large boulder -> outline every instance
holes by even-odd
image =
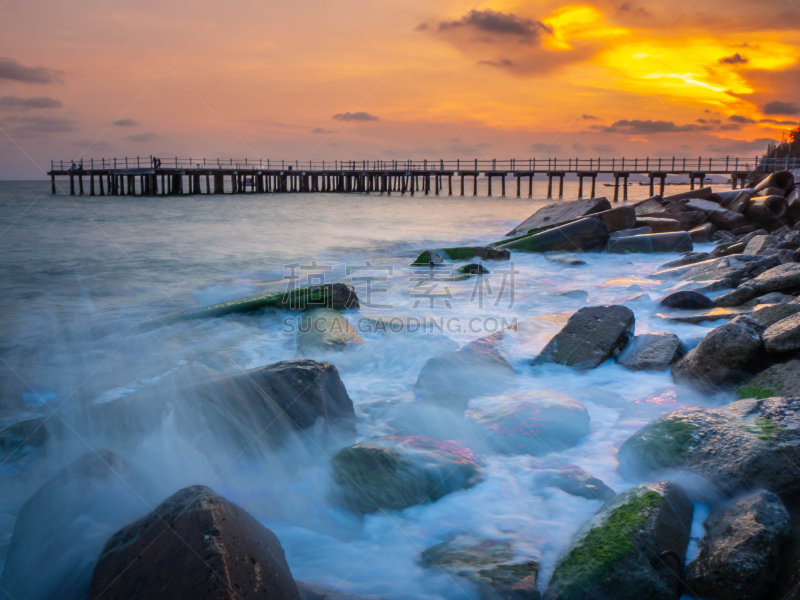
[[[730,230],[749,224],[744,215],[724,208],[719,204],[709,200],[693,199],[685,204],[690,210],[703,212],[706,216],[707,220],[713,224],[719,229],[726,230]]]
[[[770,325],[764,332],[762,336],[765,348],[769,353],[779,353],[793,351],[800,349],[800,314],[795,314]]]
[[[540,596],[537,586],[537,580],[539,565],[534,561],[515,561],[516,555],[512,542],[505,540],[482,540],[466,534],[461,534],[428,549],[420,554],[419,561],[424,568],[439,569],[465,579],[475,586],[481,600],[539,600]]]
[[[783,303],[779,304],[769,304],[761,306],[757,306],[751,314],[752,318],[762,323],[765,327],[769,327],[776,323],[794,315],[800,313],[800,304],[790,303]]]
[[[599,220],[589,217],[553,228],[542,232],[526,236],[502,244],[497,248],[528,252],[542,252],[559,251],[568,252],[592,250],[602,247],[609,238],[610,233],[606,224]]]
[[[123,459],[107,450],[86,453],[71,463],[40,487],[24,504],[18,514],[9,545],[0,587],[9,597],[36,600],[64,599],[69,600],[83,600],[88,597],[95,559],[110,536],[121,527],[145,512],[143,502],[128,486],[141,490],[146,486]]]
[[[685,383],[705,391],[715,391],[719,388],[738,384],[750,377],[747,370],[752,367],[752,363],[759,355],[763,347],[761,335],[765,330],[765,326],[745,315],[741,315],[708,333],[700,343],[673,366],[671,372],[676,383]]]
[[[592,369],[597,367],[607,359],[615,357],[628,343],[634,334],[635,320],[633,312],[627,307],[617,305],[582,308],[570,317],[566,325],[545,347],[535,362],[539,363],[550,362],[571,366],[581,369]]]
[[[244,593],[250,596],[272,600],[299,600],[299,594],[278,538],[246,511],[204,486],[192,486],[181,490],[168,498],[151,513],[115,533],[107,542],[97,561],[91,583],[90,599],[113,598],[124,600],[138,598],[180,600],[196,600],[240,597]]]
[[[649,333],[634,337],[625,349],[617,355],[616,362],[631,370],[666,370],[683,355],[680,340],[676,335],[669,333]]]
[[[306,354],[321,350],[342,350],[349,346],[359,345],[363,343],[363,339],[356,330],[339,311],[324,308],[314,310],[303,316],[299,323],[298,338],[298,348],[299,352]]]
[[[800,360],[792,360],[785,363],[774,365],[761,372],[748,382],[737,390],[737,396],[741,398],[766,398],[776,396],[795,397],[800,395]]]
[[[548,588],[544,596],[545,600],[640,600],[644,598],[655,600],[678,600],[682,586],[681,578],[693,512],[692,504],[679,486],[669,481],[637,486],[619,494],[604,504],[596,514],[583,526],[557,564]]]
[[[719,487],[724,494],[732,495],[739,492],[761,487],[780,494],[800,492],[800,479],[797,475],[796,466],[800,457],[800,398],[774,398],[739,400],[721,408],[688,408],[671,413],[644,426],[621,445],[618,454],[620,470],[624,476],[635,479],[663,469],[681,469],[704,477]]]
[[[596,213],[612,209],[611,203],[605,198],[590,199],[556,203],[543,207],[507,234],[507,236],[516,236],[528,234],[532,230],[548,227],[553,227]]]
[[[485,444],[501,453],[542,455],[572,446],[581,438],[589,434],[589,416],[587,410],[580,402],[565,395],[546,391],[533,390],[505,396],[491,396],[473,399],[465,417],[467,425],[473,432],[477,441],[485,440]]]
[[[333,478],[337,485],[331,495],[334,502],[358,513],[369,513],[384,509],[398,510],[427,502],[435,501],[452,492],[471,487],[482,480],[482,470],[471,451],[460,442],[434,439],[421,436],[387,436],[367,440],[341,450],[332,458]]]
[[[661,305],[669,308],[695,310],[696,309],[707,309],[716,306],[710,298],[698,292],[689,290],[687,291],[680,291],[669,294],[660,301]]]
[[[704,523],[706,533],[699,543],[699,555],[687,566],[686,573],[687,588],[701,597],[711,600],[761,600],[775,580],[778,572],[780,547],[788,537],[790,530],[790,516],[779,497],[773,493],[763,490],[756,490],[740,497],[729,504],[713,512]]]
[[[496,332],[467,344],[458,351],[450,351],[429,359],[423,367],[414,386],[415,393],[427,401],[438,404],[465,408],[469,399],[488,394],[500,393],[516,375],[509,362],[497,351],[506,332]]]

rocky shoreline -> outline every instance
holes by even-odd
[[[82,435],[113,419],[126,424],[126,431],[113,432],[116,449],[167,415],[181,414],[184,427],[211,423],[210,432],[269,433],[246,451],[258,459],[284,446],[289,438],[332,451],[330,502],[359,516],[417,506],[482,484],[485,459],[473,450],[484,441],[496,454],[540,456],[532,469],[542,485],[603,503],[559,557],[547,588],[539,590],[537,557],[523,556],[506,540],[459,535],[421,552],[418,564],[460,580],[483,599],[679,599],[683,593],[710,599],[795,598],[800,558],[800,360],[800,200],[792,172],[750,177],[748,189],[715,194],[708,188],[614,208],[605,198],[556,204],[540,209],[501,240],[486,246],[424,249],[411,265],[424,268],[464,261],[452,274],[454,280],[477,277],[519,252],[568,252],[564,267],[580,265],[580,253],[681,253],[651,276],[675,281],[674,291],[658,301],[665,322],[727,321],[694,345],[671,333],[647,332],[637,335],[634,312],[624,304],[583,307],[575,312],[529,364],[566,366],[577,371],[589,371],[610,360],[630,371],[669,371],[676,386],[713,398],[740,399],[711,408],[684,408],[659,417],[639,429],[618,448],[619,473],[634,486],[618,494],[580,467],[548,456],[590,434],[590,419],[584,404],[562,393],[509,390],[517,372],[500,350],[507,339],[524,337],[531,323],[523,322],[431,358],[416,377],[414,408],[451,411],[464,417],[451,440],[427,435],[417,416],[397,412],[394,434],[356,441],[356,410],[335,365],[310,359],[285,361],[227,377],[194,377],[82,410],[72,423]],[[279,539],[254,517],[207,486],[187,486],[145,511],[141,505],[104,513],[98,506],[117,502],[120,476],[136,476],[121,453],[102,449],[77,459],[39,488],[23,505],[16,522],[0,586],[14,598],[185,598],[356,599],[351,595],[294,580]],[[345,316],[360,307],[355,289],[342,283],[296,289],[288,299],[274,294],[251,297],[148,323],[150,330],[184,319],[206,319],[261,310],[301,311],[311,327],[297,339],[299,352],[341,351],[364,343]],[[35,457],[59,428],[43,416],[0,430],[2,452]],[[99,520],[107,534],[87,543],[91,562],[70,563],[71,526],[80,518]],[[713,499],[697,555],[687,562],[694,507],[702,498],[690,481],[703,480]],[[36,578],[42,564],[55,565],[58,577]],[[693,243],[718,242],[711,253],[694,252]]]

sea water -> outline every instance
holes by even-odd
[[[493,273],[483,278],[440,282],[433,293],[422,293],[417,272],[408,266],[423,249],[494,242],[550,200],[487,196],[484,181],[478,196],[345,194],[292,194],[161,197],[101,197],[50,195],[49,182],[0,182],[0,340],[0,427],[23,418],[67,410],[74,403],[114,401],[196,364],[227,374],[299,357],[292,314],[264,312],[166,326],[150,331],[141,325],[159,316],[296,285],[342,281],[356,286],[363,308],[347,315],[355,323],[361,317],[417,318],[438,324],[432,332],[363,332],[364,344],[338,352],[319,352],[309,357],[335,363],[356,409],[358,439],[394,433],[391,421],[398,407],[414,400],[413,384],[427,359],[497,330],[504,322],[534,322],[537,326],[520,342],[505,349],[517,375],[508,394],[533,389],[563,393],[583,402],[591,418],[590,434],[555,457],[579,466],[618,492],[637,484],[618,475],[616,453],[620,444],[647,421],[679,407],[723,402],[676,389],[668,372],[631,372],[609,361],[591,372],[529,363],[574,311],[583,306],[628,302],[636,317],[636,333],[673,332],[691,347],[718,323],[680,324],[660,318],[657,303],[677,282],[647,277],[676,255],[580,254],[586,264],[569,268],[545,255],[514,253],[510,262],[487,263]],[[142,515],[186,484],[207,484],[249,511],[278,535],[294,577],[343,591],[392,598],[474,598],[470,584],[439,571],[421,569],[416,558],[422,551],[456,534],[512,541],[519,560],[539,561],[541,590],[574,532],[602,503],[551,488],[535,489],[529,455],[498,455],[486,447],[475,448],[485,470],[484,482],[429,504],[358,517],[331,503],[329,455],[297,452],[290,446],[278,451],[268,466],[254,463],[244,454],[217,461],[210,457],[219,439],[188,439],[168,419],[124,451],[124,457],[149,482],[127,490]],[[0,469],[0,561],[4,560],[17,513],[29,494],[76,456],[104,445],[103,435],[81,439],[77,434],[36,459],[5,458]],[[630,186],[630,201],[647,197],[647,186]],[[556,295],[572,289],[588,292],[586,301]],[[533,198],[544,198],[547,184],[535,182]],[[567,199],[578,192],[568,184]]]

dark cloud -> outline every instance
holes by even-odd
[[[600,131],[608,133],[637,134],[676,133],[687,131],[686,128],[677,126],[672,122],[657,120],[632,120],[625,119],[614,122],[611,126],[605,127],[598,127]]]
[[[729,120],[735,123],[744,124],[752,124],[757,122],[752,119],[743,116],[737,115],[729,115]]]
[[[2,121],[4,127],[8,128],[10,135],[20,137],[32,137],[40,135],[51,134],[75,131],[77,128],[77,121],[75,120],[54,116],[37,115],[33,116],[12,116],[8,117]]]
[[[326,129],[319,127],[317,127],[313,129],[312,128],[311,133],[318,134],[331,134],[336,132],[334,130]]]
[[[592,151],[602,154],[606,153],[614,153],[617,149],[613,145],[607,144],[594,144],[590,146]]]
[[[627,1],[620,5],[617,12],[624,14],[628,14],[637,16],[648,17],[652,16],[652,13],[651,13],[643,7],[639,6],[636,6],[634,2]]]
[[[47,97],[43,97],[23,98],[11,96],[0,97],[0,109],[5,110],[17,110],[26,111],[32,109],[39,109],[62,108],[63,106],[61,101]]]
[[[600,118],[596,116],[593,115],[583,114],[582,117],[583,120],[600,120]]]
[[[778,101],[774,101],[766,104],[763,109],[764,115],[791,115],[800,114],[800,105],[788,102]]]
[[[719,154],[732,155],[739,153],[751,152],[760,153],[766,151],[768,144],[775,143],[775,140],[768,138],[759,138],[751,141],[745,140],[730,140],[720,139],[720,144],[709,144],[708,148],[712,151]]]
[[[134,127],[139,125],[139,122],[129,118],[124,119],[120,119],[116,120],[112,123],[113,126],[126,127]]]
[[[481,60],[478,64],[486,65],[498,67],[513,67],[514,65],[513,61],[506,59],[496,60]]]
[[[760,119],[758,123],[767,123],[780,125],[784,125],[795,126],[799,124],[794,121],[790,121],[773,119]]]
[[[540,154],[544,153],[553,155],[559,153],[564,149],[561,145],[557,144],[533,143],[530,147],[531,150]]]
[[[741,56],[738,52],[733,55],[728,57],[721,58],[719,61],[720,64],[736,65],[737,64],[746,64],[750,61],[745,57]]]
[[[0,58],[0,80],[12,81],[35,84],[45,84],[58,83],[62,82],[61,76],[64,72],[40,66],[36,67],[28,67],[11,58]]]
[[[579,142],[577,142],[572,144],[572,149],[579,153],[584,153],[586,150],[586,146]]]
[[[430,25],[427,23],[421,23],[415,27],[414,30],[417,31],[427,31],[430,29]]]
[[[156,133],[152,132],[146,132],[148,133],[136,134],[126,136],[126,140],[133,143],[145,143],[150,142],[154,140],[158,137]]]
[[[379,117],[363,111],[352,113],[348,112],[335,114],[332,118],[335,120],[348,121],[378,121]]]
[[[442,22],[439,29],[445,31],[460,28],[472,29],[473,31],[505,37],[510,36],[518,39],[520,43],[532,44],[538,42],[541,33],[549,31],[543,23],[529,19],[521,18],[513,14],[507,14],[489,9],[485,10],[472,10],[459,20]]]

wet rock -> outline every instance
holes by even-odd
[[[332,283],[298,288],[285,292],[281,292],[259,295],[218,304],[207,307],[157,319],[143,324],[146,329],[183,320],[190,320],[202,318],[215,318],[231,314],[253,312],[269,308],[289,310],[306,310],[318,308],[327,308],[336,310],[359,309],[359,302],[355,289],[352,285],[340,283]]]
[[[744,215],[724,208],[717,203],[708,200],[692,199],[685,205],[692,210],[700,211],[704,213],[709,221],[719,229],[730,231],[730,230],[749,224]]]
[[[586,409],[580,402],[563,394],[537,390],[532,390],[509,395],[491,396],[473,399],[465,416],[467,426],[474,434],[475,440],[483,442],[499,453],[541,455],[573,446],[579,439],[588,435],[590,418]]]
[[[582,308],[571,316],[565,327],[547,344],[537,359],[535,363],[553,362],[583,369],[593,369],[609,358],[615,357],[627,344],[633,336],[635,324],[634,314],[629,308],[622,306],[596,306]]]
[[[46,417],[41,416],[20,421],[9,426],[0,431],[0,454],[9,455],[19,450],[26,451],[33,450],[44,445],[48,438],[48,432],[45,426]]]
[[[771,366],[757,375],[751,380],[737,390],[737,397],[742,398],[754,398],[758,399],[776,396],[791,397],[800,396],[800,360],[793,360],[788,362]]]
[[[107,450],[86,453],[71,463],[38,489],[25,503],[18,514],[10,542],[0,585],[8,597],[35,600],[65,599],[82,600],[88,597],[94,562],[86,558],[98,555],[109,537],[120,527],[141,515],[144,510],[142,502],[122,480],[128,481],[135,489],[144,489],[143,483],[120,457]]]
[[[661,196],[658,195],[633,204],[637,216],[641,216],[652,213],[664,211],[664,205]]]
[[[793,351],[800,348],[800,314],[794,314],[775,323],[769,326],[762,335],[766,351],[770,353],[777,353]]]
[[[630,206],[620,206],[613,209],[591,214],[592,218],[602,221],[608,228],[610,232],[615,232],[621,230],[627,230],[635,226],[636,222],[636,214],[634,208]]]
[[[420,436],[387,436],[379,438],[373,438],[341,450],[332,458],[333,478],[338,487],[333,491],[333,501],[358,513],[370,513],[382,509],[398,510],[427,502],[433,502],[452,492],[471,487],[482,480],[482,471],[471,451],[459,442],[442,440]]]
[[[719,307],[709,310],[702,309],[698,310],[686,310],[679,313],[656,313],[654,316],[673,322],[695,324],[706,322],[711,322],[721,320],[730,320],[744,314],[747,315],[751,314],[751,310],[747,308],[724,308]]]
[[[795,296],[788,295],[777,292],[770,292],[772,293],[765,294],[755,299],[756,304],[785,304],[790,303],[796,300]]]
[[[592,476],[576,465],[566,462],[554,457],[540,458],[529,466],[535,471],[534,480],[534,485],[538,487],[552,487],[560,489],[568,494],[593,500],[607,501],[615,496],[615,492],[601,480]]]
[[[685,383],[704,391],[714,392],[719,388],[738,384],[749,376],[745,370],[759,354],[763,347],[761,335],[766,328],[748,316],[738,316],[728,323],[709,332],[699,345],[688,353],[677,363],[673,366],[671,372],[676,383]]]
[[[797,409],[800,398],[773,397],[765,399],[749,399],[736,401],[718,409],[690,408],[677,411],[645,425],[621,445],[618,454],[620,472],[626,477],[634,479],[665,469],[681,469],[705,478],[719,487],[722,493],[730,496],[740,492],[761,487],[779,494],[794,493],[800,490],[800,480],[797,476],[796,465],[800,455],[800,413]]]
[[[774,236],[766,235],[763,235],[757,236],[748,241],[743,254],[748,255],[757,255],[763,250],[767,248],[772,244],[777,243]]]
[[[712,223],[704,223],[688,230],[693,243],[707,243],[711,241],[711,237],[717,229]]]
[[[539,566],[535,561],[514,562],[515,554],[512,542],[504,540],[482,540],[469,535],[462,534],[426,550],[419,555],[419,563],[425,568],[437,568],[467,579],[476,587],[481,600],[538,600],[540,596],[537,586],[537,578]]]
[[[549,253],[544,255],[548,261],[568,267],[581,266],[587,264],[585,261],[572,254],[560,253]]]
[[[715,303],[719,306],[736,306],[764,294],[772,292],[788,292],[800,290],[800,264],[795,263],[777,265],[770,268],[742,286],[731,292],[715,299]],[[767,260],[773,257],[766,257]]]
[[[299,592],[286,562],[284,552],[276,536],[242,508],[226,500],[205,486],[192,486],[181,490],[168,498],[151,513],[117,532],[109,539],[97,561],[91,584],[91,598],[118,598],[122,600],[137,598],[197,600],[237,596],[247,590],[252,596],[280,600],[299,600]]]
[[[504,332],[498,332],[469,343],[457,351],[450,351],[429,359],[420,372],[414,386],[414,392],[425,400],[433,403],[464,408],[469,399],[483,395],[501,392],[515,376],[515,372],[508,361],[499,352],[499,346],[504,336]]]
[[[412,266],[435,265],[444,263],[445,259],[441,250],[423,250],[411,265]]]
[[[754,230],[748,233],[739,239],[739,241],[744,242],[748,242],[754,238],[760,236],[764,236],[768,235],[767,231],[763,229],[757,229],[759,230]]]
[[[688,252],[679,258],[664,264],[659,267],[660,272],[662,270],[689,265],[705,261],[710,258],[710,253],[701,252]]]
[[[722,230],[718,230],[713,233],[711,237],[712,241],[716,241],[720,243],[731,243],[735,242],[739,239],[730,232]]]
[[[583,526],[557,564],[548,588],[544,596],[545,600],[579,599],[586,600],[638,600],[644,598],[659,600],[677,600],[682,586],[680,578],[689,537],[693,508],[691,503],[681,488],[670,482],[660,482],[636,487],[619,494],[609,501]]]
[[[305,354],[321,350],[342,350],[349,346],[362,344],[363,340],[356,330],[339,311],[327,309],[316,309],[303,317],[300,322],[298,337],[298,350]]]
[[[554,227],[596,213],[613,209],[611,203],[605,198],[597,198],[595,199],[556,203],[543,207],[507,234],[507,236],[516,236],[528,234],[531,230],[535,230],[544,227]]]
[[[637,217],[635,224],[638,227],[648,227],[656,234],[660,233],[675,232],[682,230],[681,224],[678,220],[670,218],[661,218],[648,216],[646,217]]]
[[[632,419],[650,421],[655,418],[688,407],[678,400],[678,395],[675,389],[668,388],[626,404],[620,414],[620,420],[630,420]]]
[[[607,248],[609,253],[642,253],[665,252],[685,252],[692,251],[693,247],[691,238],[687,232],[675,232],[673,233],[665,233],[633,236],[623,238],[609,239]]]
[[[661,305],[671,308],[680,309],[687,309],[691,310],[712,308],[715,304],[711,299],[704,295],[694,291],[680,291],[669,294],[660,301]]]
[[[744,242],[734,242],[732,243],[726,243],[718,245],[710,254],[713,257],[728,256],[743,253],[747,246]]]
[[[773,493],[763,490],[757,490],[741,496],[726,506],[713,512],[704,523],[706,533],[699,543],[699,556],[688,565],[686,572],[687,587],[700,597],[712,600],[760,600],[777,577],[779,562],[779,549],[790,533],[790,517],[779,497]]]
[[[659,371],[667,369],[683,355],[679,338],[675,334],[665,333],[650,333],[642,335],[635,336],[625,349],[617,355],[615,362],[631,370],[654,370]]]
[[[562,292],[555,294],[558,296],[564,297],[572,299],[583,300],[583,301],[587,300],[589,296],[588,292],[581,290],[572,290],[568,291]]]
[[[618,230],[610,233],[610,238],[615,239],[613,238],[630,237],[636,235],[641,235],[653,233],[653,230],[648,227],[644,226],[630,229]]]
[[[483,265],[476,263],[470,263],[460,267],[455,270],[458,273],[466,274],[471,275],[483,275],[491,273]]]
[[[773,305],[757,306],[752,314],[752,318],[762,323],[765,327],[769,327],[774,324],[795,314],[800,313],[800,304],[777,304]]]
[[[609,238],[609,231],[607,226],[601,221],[591,218],[585,218],[535,234],[526,236],[503,244],[498,247],[512,250],[530,252],[548,252],[553,251],[570,252],[590,250],[602,247]],[[563,206],[573,203],[565,203]]]
[[[424,250],[415,260],[410,266],[419,266],[435,264],[441,264],[448,261],[453,261],[468,260],[477,257],[483,260],[510,260],[510,252],[507,250],[499,249],[495,247],[481,246],[475,247],[458,247]]]

